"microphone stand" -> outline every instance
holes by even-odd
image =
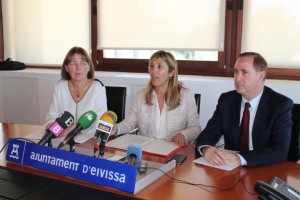
[[[99,147],[100,146],[96,143],[94,146],[94,153],[93,157],[96,157],[96,153]]]
[[[102,158],[104,154],[105,144],[105,143],[103,139],[101,139],[100,146],[99,154]]]
[[[100,132],[97,136],[98,141],[95,145],[94,148],[94,158],[95,156],[97,151],[99,150],[98,158],[99,157],[101,156],[102,158],[104,154],[105,145],[105,142],[103,138],[104,137],[102,132]]]
[[[71,139],[70,139],[68,143],[69,143],[70,148],[70,152],[75,152],[75,145],[74,147],[75,143],[75,142],[73,138]]]
[[[50,139],[50,141],[48,143],[48,147],[53,147],[52,144],[52,139]]]

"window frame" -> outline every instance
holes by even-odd
[[[4,60],[4,46],[3,31],[3,24],[2,9],[2,0],[0,0],[0,60]]]
[[[94,63],[96,70],[101,71],[109,71],[126,72],[143,73],[147,73],[147,69],[148,61],[147,59],[121,59],[103,58],[103,50],[97,50],[97,29],[98,31],[97,22],[97,0],[91,0],[92,12],[93,10],[91,19],[92,23],[92,53],[92,59]],[[184,61],[178,60],[179,74],[207,75],[224,76],[224,71],[228,73],[230,71],[226,68],[224,68],[224,52],[218,52],[218,61]],[[201,67],[199,67],[199,63],[201,63]],[[93,27],[94,24],[97,27]],[[224,25],[226,26],[227,21]]]
[[[224,51],[218,53],[218,62],[206,61],[178,61],[179,65],[179,73],[182,75],[195,75],[210,76],[233,77],[233,68],[235,61],[241,50],[242,27],[243,17],[243,0],[226,0],[226,12],[224,41]],[[147,60],[119,59],[103,59],[103,50],[97,50],[97,0],[91,0],[91,46],[92,50],[91,55],[96,71],[132,72],[137,73],[147,73]],[[269,65],[267,79],[296,80],[300,80],[300,69],[284,68],[273,68]],[[4,60],[3,20],[2,17],[2,1],[0,0],[0,44],[0,59]],[[55,67],[47,65],[36,66],[28,65],[27,68],[37,68],[60,69],[60,65]]]
[[[218,61],[215,62],[211,61],[178,61],[179,69],[179,74],[186,75],[220,76],[223,77],[233,77],[233,67],[236,60],[241,51],[242,28],[243,18],[243,0],[226,0],[225,24],[224,45],[224,51],[218,52]],[[119,59],[103,58],[103,50],[97,50],[97,0],[91,0],[92,14],[91,20],[92,22],[92,59],[95,65],[95,69],[98,71],[133,72],[136,73],[147,73],[147,60],[137,59]],[[267,78],[272,79],[300,80],[300,69],[282,68],[273,68],[269,66]]]

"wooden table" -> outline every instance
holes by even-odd
[[[245,167],[239,167],[231,171],[227,171],[201,165],[192,162],[195,158],[194,144],[191,144],[179,153],[187,155],[187,159],[181,166],[177,166],[167,174],[169,177],[164,176],[138,193],[134,195],[119,191],[114,189],[101,186],[80,181],[35,169],[18,165],[13,163],[6,163],[4,151],[1,154],[0,161],[0,165],[10,168],[51,178],[73,183],[100,190],[107,191],[132,197],[147,199],[163,199],[180,200],[207,199],[211,200],[218,199],[248,199],[257,199],[257,195],[253,188],[258,179],[267,182],[274,176],[277,176],[298,190],[300,190],[300,164],[287,161],[277,164],[249,168]],[[0,126],[0,132],[1,136],[0,140],[1,148],[6,140],[10,137],[22,137],[25,129],[19,127],[27,125],[6,124]],[[167,163],[167,158],[160,157],[144,154],[142,159],[162,163]],[[88,142],[77,146],[79,147],[92,150],[94,145],[94,140],[89,140]],[[106,151],[118,154],[125,154],[124,151],[106,148]],[[28,127],[37,130],[38,127]],[[15,129],[17,125],[19,128]]]

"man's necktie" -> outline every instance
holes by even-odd
[[[245,152],[249,151],[249,121],[250,117],[249,110],[250,105],[249,102],[246,102],[244,107],[243,116],[241,123],[241,139],[240,148],[241,152]]]

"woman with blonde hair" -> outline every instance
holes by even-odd
[[[187,145],[187,143],[195,140],[201,131],[199,119],[199,115],[197,111],[194,94],[190,89],[184,87],[182,83],[178,81],[178,67],[177,62],[171,53],[164,51],[156,51],[151,57],[149,61],[148,70],[150,75],[150,79],[145,88],[139,90],[133,102],[131,110],[123,121],[117,124],[113,130],[113,134],[121,134],[128,133],[138,127],[138,134],[150,137],[168,140],[176,143],[179,145]]]

